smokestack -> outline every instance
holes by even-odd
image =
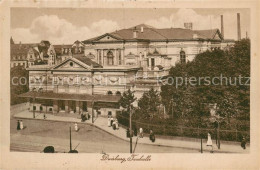
[[[221,15],[221,33],[224,40],[224,28],[223,15]]]
[[[240,13],[237,13],[237,32],[238,38],[237,36],[238,40],[241,40],[241,33],[240,20]]]

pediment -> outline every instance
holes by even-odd
[[[111,41],[117,41],[121,40],[121,39],[111,34],[105,34],[101,36],[96,39],[95,41],[102,42],[103,42],[106,41],[104,42]]]
[[[213,39],[218,40],[222,40],[222,36],[220,32],[218,31],[217,30],[213,38]]]
[[[68,59],[63,62],[54,67],[52,70],[91,70],[91,66],[89,66],[83,63],[76,59]]]

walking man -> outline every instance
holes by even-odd
[[[17,124],[17,130],[20,130],[20,121],[18,119]]]
[[[241,147],[244,149],[246,149],[246,141],[244,136],[241,142]]]
[[[152,130],[150,130],[150,140],[153,142],[155,142],[155,136]]]

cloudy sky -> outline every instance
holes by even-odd
[[[82,41],[104,33],[111,32],[119,29],[128,28],[143,23],[150,25],[157,28],[167,28],[174,27],[183,28],[183,22],[193,22],[193,29],[199,30],[204,29],[209,29],[220,28],[220,15],[224,15],[224,36],[228,39],[237,39],[237,27],[236,14],[240,12],[241,24],[241,29],[242,39],[246,36],[247,31],[250,38],[250,9],[82,9],[72,9],[68,8],[64,9],[46,8],[11,8],[11,35],[16,43],[20,42],[25,43],[36,43],[42,40],[48,40],[53,44],[71,44],[75,41],[78,40]]]

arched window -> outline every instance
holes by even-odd
[[[120,96],[122,94],[120,93],[122,92],[118,91],[117,90],[116,95]]]
[[[112,52],[110,50],[107,54],[107,64],[110,65],[114,65],[114,57]]]
[[[180,62],[182,63],[186,63],[186,55],[184,51],[181,51],[180,54]]]
[[[108,95],[112,95],[113,94],[112,91],[108,91],[107,93]]]

